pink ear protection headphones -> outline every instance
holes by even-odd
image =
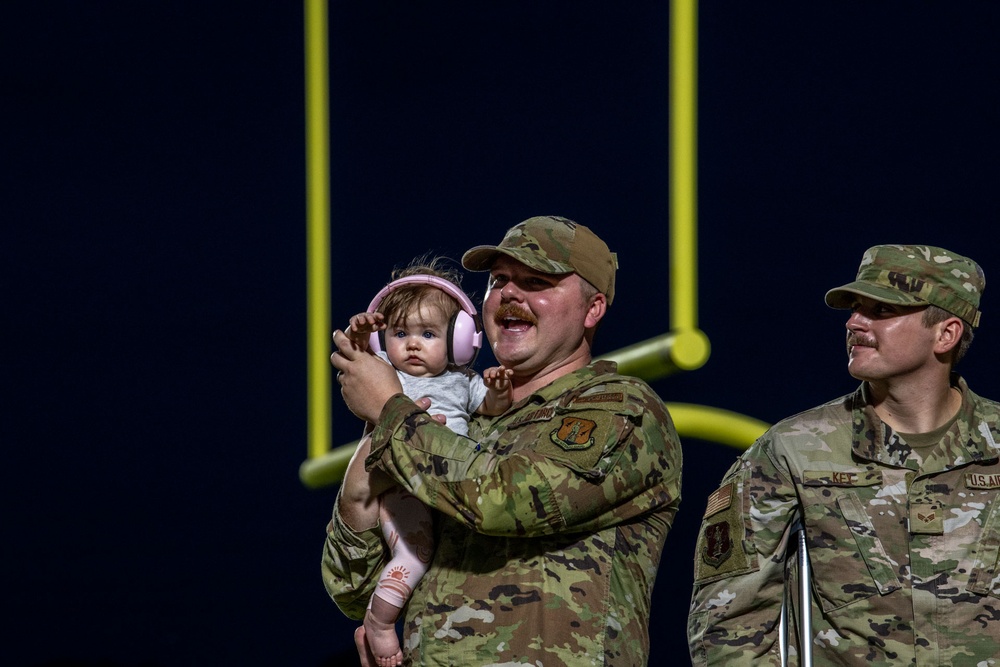
[[[482,344],[482,328],[475,307],[465,293],[449,281],[430,275],[417,274],[401,278],[386,285],[374,298],[368,308],[368,312],[376,312],[383,299],[390,293],[402,286],[413,284],[426,284],[438,288],[457,300],[461,307],[450,319],[447,338],[449,362],[461,366],[468,366],[474,361]],[[384,350],[384,330],[370,334],[370,348],[377,353]]]

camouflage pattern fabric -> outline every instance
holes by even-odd
[[[708,501],[695,556],[695,585],[688,625],[691,658],[695,665],[779,665],[778,626],[783,577],[792,523],[802,518],[812,570],[813,626],[810,630],[815,665],[993,665],[1000,651],[1000,426],[1000,405],[973,394],[957,375],[953,381],[963,394],[963,403],[956,418],[938,443],[918,450],[880,421],[869,405],[866,388],[778,423],[743,454]],[[799,653],[791,636],[791,665]],[[789,618],[798,619],[799,610],[793,609]]]
[[[561,274],[574,272],[607,296],[608,306],[613,302],[615,291],[615,276],[618,265],[617,255],[590,229],[567,218],[556,216],[537,216],[521,222],[508,230],[500,244],[496,246],[477,246],[467,251],[462,258],[462,266],[473,271],[490,271],[499,254],[506,255],[529,267],[547,274]]]
[[[385,470],[417,497],[438,511],[435,557],[406,607],[403,649],[407,665],[646,665],[649,646],[648,624],[652,589],[665,539],[678,508],[681,484],[681,449],[674,426],[661,400],[643,381],[615,374],[612,362],[597,362],[553,382],[497,418],[475,418],[469,428],[473,443],[434,422],[402,394],[390,399],[374,432],[371,464]],[[323,578],[328,591],[345,614],[360,620],[387,553],[376,530],[357,535],[339,521],[336,507],[323,554]]]
[[[935,305],[963,319],[974,328],[979,326],[981,314],[979,310],[981,296],[985,286],[985,276],[980,266],[971,259],[939,247],[911,245],[881,245],[870,248],[864,253],[855,281],[827,292],[825,299],[827,304],[833,308],[850,309],[857,295],[866,296],[881,302],[912,306]]]

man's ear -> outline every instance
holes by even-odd
[[[957,317],[952,317],[942,321],[938,324],[939,330],[937,341],[934,348],[935,354],[945,354],[949,353],[960,343],[965,325],[961,319]]]
[[[595,328],[605,315],[607,308],[607,297],[602,293],[598,292],[591,298],[585,321],[585,328],[590,329]]]

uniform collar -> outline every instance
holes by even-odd
[[[941,447],[937,447],[921,467],[925,473],[935,469],[945,470],[975,462],[1000,459],[1000,415],[982,399],[970,390],[964,379],[953,373],[951,384],[962,393],[962,402],[955,424],[944,436]],[[853,451],[857,457],[891,466],[918,469],[917,458],[909,445],[877,416],[871,404],[870,390],[867,383],[863,383],[849,399],[852,413],[853,431]]]
[[[523,399],[513,408],[533,403],[540,404],[547,403],[559,397],[589,379],[601,375],[617,373],[617,362],[605,360],[594,360],[588,365],[562,376]]]

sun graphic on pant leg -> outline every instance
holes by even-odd
[[[402,566],[395,566],[383,573],[378,583],[377,589],[385,595],[381,596],[386,600],[390,600],[394,597],[398,598],[397,606],[402,606],[412,593],[412,588],[407,582],[412,573],[406,568]]]

